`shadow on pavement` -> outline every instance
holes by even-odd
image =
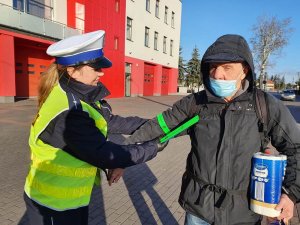
[[[126,169],[123,178],[125,184],[128,191],[129,196],[134,206],[140,220],[141,224],[145,224],[149,225],[153,224],[157,224],[158,217],[162,224],[167,225],[167,224],[174,225],[178,225],[178,223],[166,205],[163,200],[154,188],[154,186],[158,181],[156,177],[147,165],[148,164],[143,163]],[[111,141],[121,144],[125,138],[120,135],[111,135],[110,138]],[[151,213],[151,208],[153,208]],[[153,210],[155,211],[153,214]]]
[[[174,225],[178,224],[178,223],[160,196],[154,188],[154,186],[157,182],[157,178],[155,176],[146,164],[141,164],[141,165],[126,169],[123,179],[129,194],[131,200],[135,208],[141,223],[149,225],[152,224],[158,224],[153,214],[149,208],[153,206],[152,212],[154,210],[157,215],[162,224],[166,225],[167,224]]]
[[[103,193],[101,185],[99,186],[95,186],[93,189],[93,191],[91,199],[92,199],[89,206],[89,224],[106,225],[107,225],[105,210],[104,202],[103,197]]]

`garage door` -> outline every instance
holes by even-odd
[[[164,68],[163,66],[162,71],[161,87],[161,95],[168,95],[169,78],[169,70],[168,68]]]
[[[46,69],[50,63],[51,59],[47,54],[46,56],[45,50],[43,50],[22,46],[16,46],[15,56],[16,58],[16,66],[15,64],[16,71],[16,97],[29,97],[38,95],[38,88],[39,80],[41,75]]]
[[[145,64],[144,67],[144,77],[143,94],[145,96],[153,96],[154,92],[154,66],[150,64]]]

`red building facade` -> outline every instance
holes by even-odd
[[[138,54],[131,55],[125,52],[126,47],[128,52],[132,46],[128,46],[128,38],[125,37],[128,32],[128,27],[126,27],[126,19],[128,20],[126,9],[128,2],[120,0],[58,0],[46,1],[36,8],[36,5],[30,5],[30,1],[25,0],[12,1],[11,5],[6,5],[0,0],[0,15],[7,14],[7,17],[3,16],[0,17],[0,102],[13,102],[17,98],[25,98],[38,96],[37,90],[40,77],[45,69],[55,60],[46,54],[46,50],[52,43],[65,38],[82,33],[89,32],[101,29],[106,31],[104,53],[113,63],[112,67],[104,70],[105,75],[100,79],[107,87],[111,93],[110,97],[117,97],[142,95],[146,96],[153,95],[165,95],[177,92],[177,79],[178,71],[174,62],[176,61],[176,52],[173,58],[173,64],[154,55],[144,53],[150,58],[154,59],[148,60]],[[144,52],[143,47],[138,43],[145,38],[137,30],[134,36],[136,37],[133,52]],[[179,35],[177,35],[177,43],[179,47]],[[142,2],[135,2],[144,5]]]
[[[53,42],[48,40],[21,33],[0,29],[0,102],[13,102],[16,97],[28,97],[37,95],[37,89],[40,75],[50,63],[52,58],[45,53],[48,46]]]
[[[3,26],[0,20],[0,102],[10,102],[15,101],[15,98],[25,98],[37,96],[37,89],[40,77],[42,73],[52,61],[54,60],[45,53],[48,46],[58,40],[60,40],[40,33],[34,33],[25,29],[20,26],[11,27]],[[79,4],[83,10],[83,18],[81,25],[84,33],[101,29],[106,31],[106,36],[104,50],[105,54],[113,63],[113,67],[105,70],[105,75],[100,80],[107,86],[111,93],[110,97],[120,97],[124,96],[124,58],[125,14],[126,6],[124,1],[101,0],[101,4],[96,0],[66,0],[66,6],[61,5],[66,11],[67,18],[65,26],[74,30],[79,27],[76,23],[78,15],[77,9]],[[30,16],[34,19],[40,19],[33,15],[26,15],[25,11],[24,16]],[[14,8],[8,6],[6,7],[14,12]],[[57,1],[57,4],[63,4],[63,1]]]
[[[110,97],[124,97],[124,58],[125,40],[124,42],[125,34],[125,14],[126,6],[125,1],[113,0],[101,0],[101,4],[96,0],[68,0],[68,26],[75,28],[76,8],[75,4],[79,3],[85,6],[85,15],[84,28],[85,32],[89,32],[101,29],[106,31],[104,54],[112,61],[113,65],[111,68],[104,70],[105,75],[100,80],[107,86],[111,93]]]

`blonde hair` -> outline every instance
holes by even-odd
[[[54,86],[58,83],[58,81],[62,75],[66,72],[67,67],[65,66],[57,65],[56,63],[52,63],[48,68],[42,75],[40,81],[38,89],[38,108],[40,109],[43,104],[46,100]]]
[[[58,84],[58,82],[62,75],[67,74],[70,80],[71,79],[72,79],[70,75],[68,74],[67,70],[68,66],[64,66],[54,63],[53,62],[43,74],[42,72],[42,74],[38,88],[38,112],[48,97],[54,86]],[[80,70],[84,65],[79,65],[77,66],[73,66],[75,70]],[[32,123],[32,125],[34,124],[39,116],[39,113],[37,113]]]
[[[52,63],[44,73],[42,73],[38,89],[38,108],[40,109],[43,104],[46,100],[53,88],[58,82],[62,75],[66,74],[67,76],[68,74],[69,79],[73,79],[72,78],[68,73],[67,70],[68,66],[64,66],[54,63]],[[79,64],[81,65],[72,66],[70,66],[74,68],[74,71],[79,70],[87,64]]]

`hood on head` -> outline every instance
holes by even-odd
[[[254,80],[256,79],[254,69],[254,65],[251,51],[246,40],[240,35],[227,34],[220,37],[207,49],[203,56],[201,63],[201,70],[202,74],[203,82],[206,88],[209,88],[209,63],[224,62],[245,62],[249,65],[249,70],[245,78],[249,80],[250,87],[254,86]]]

